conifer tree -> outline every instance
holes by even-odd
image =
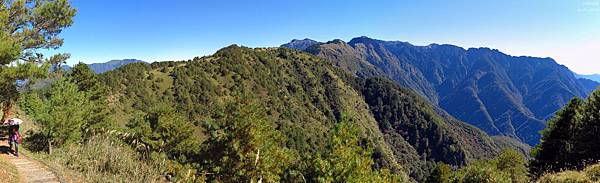
[[[16,81],[37,77],[45,76],[49,65],[59,65],[64,62],[69,57],[68,54],[60,54],[45,58],[39,50],[44,49],[56,49],[63,45],[63,39],[58,36],[64,28],[68,27],[73,23],[72,19],[76,12],[67,0],[6,0],[0,2],[0,99],[3,105],[3,120],[10,117],[13,106],[19,96],[17,90]]]
[[[348,117],[342,114],[342,119],[335,127],[329,137],[327,144],[327,150],[319,155],[318,155],[313,164],[314,168],[313,172],[314,182],[399,182],[408,181],[404,178],[399,175],[390,174],[388,170],[375,170],[373,167],[374,162],[371,157],[373,150],[370,144],[366,144],[364,140],[359,137],[359,129],[353,121]]]
[[[535,158],[531,161],[530,168],[531,173],[535,176],[539,176],[548,171],[557,171],[564,168],[568,168],[574,165],[578,160],[574,159],[574,152],[573,148],[574,142],[574,138],[577,128],[575,120],[576,120],[577,111],[580,110],[582,104],[582,100],[578,98],[573,98],[565,107],[565,108],[557,112],[555,117],[548,121],[548,127],[541,132],[542,136],[541,143],[534,148],[531,155]]]
[[[135,118],[127,124],[131,131],[136,135],[136,139],[142,143],[144,143],[148,151],[148,154],[155,153],[166,153],[167,156],[173,159],[184,161],[197,153],[197,149],[199,140],[194,135],[194,127],[171,107],[165,104],[156,104],[156,106],[152,107],[149,112],[140,118]]]
[[[577,126],[577,130],[575,133],[575,139],[573,145],[573,151],[577,153],[572,157],[578,159],[578,168],[583,167],[590,163],[596,163],[600,158],[600,136],[600,90],[596,90],[587,98],[583,105],[579,110],[576,119]]]
[[[78,86],[63,78],[54,82],[50,88],[47,98],[43,100],[43,104],[34,117],[39,124],[48,144],[47,145],[48,151],[51,155],[53,146],[60,146],[81,140],[82,134],[82,127],[89,118],[91,106],[87,98],[86,93],[78,91]]]
[[[267,118],[264,109],[250,99],[244,98],[227,104],[217,115],[214,121],[209,121],[204,125],[210,135],[205,144],[203,155],[203,174],[210,174],[209,180],[219,180],[225,182],[279,182],[287,168],[293,162],[295,157],[290,149],[286,148],[282,141],[282,134],[276,130],[273,121]]]
[[[89,115],[89,121],[85,124],[84,129],[87,131],[94,131],[103,128],[110,128],[115,126],[114,121],[110,117],[111,110],[109,106],[108,96],[109,94],[108,88],[103,83],[98,80],[98,76],[84,63],[79,63],[72,68],[71,73],[67,76],[72,82],[78,86],[79,91],[87,93],[88,100],[92,103],[92,109]]]

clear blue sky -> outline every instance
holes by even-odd
[[[512,55],[527,55],[554,58],[579,73],[600,73],[600,0],[459,0],[445,1],[391,0],[387,1],[377,0],[362,1],[340,0],[300,0],[296,1],[276,0],[231,1],[221,0],[72,0],[72,4],[79,10],[74,25],[63,32],[65,44],[59,51],[72,53],[69,65],[81,61],[87,63],[104,62],[112,59],[135,58],[148,61],[181,60],[214,53],[218,49],[234,43],[251,47],[270,47],[277,46],[294,38],[309,38],[324,42],[337,38],[346,40],[363,35],[378,39],[407,41],[417,45],[426,45],[432,43],[447,43],[467,47],[493,47]]]

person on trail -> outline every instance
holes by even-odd
[[[22,140],[19,131],[19,125],[17,124],[15,125],[13,125],[9,126],[9,142],[10,148],[13,152],[14,155],[18,157],[19,156],[18,152],[18,147]],[[14,146],[14,151],[13,149]]]

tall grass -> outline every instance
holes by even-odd
[[[541,177],[537,182],[540,183],[585,183],[600,182],[600,162],[599,164],[595,164],[588,167],[581,171],[575,171],[569,170],[556,173],[547,174]]]
[[[19,181],[19,175],[16,168],[14,164],[11,163],[9,159],[1,158],[0,159],[0,182],[11,183],[18,183]]]
[[[141,160],[137,153],[129,146],[108,137],[92,137],[86,142],[79,144],[75,144],[58,149],[50,155],[43,155],[39,153],[46,162],[56,166],[61,166],[65,169],[77,172],[78,175],[82,177],[88,182],[142,182],[146,183],[159,182],[164,182],[161,172],[158,167],[162,166],[159,164]]]
[[[553,174],[548,174],[541,177],[537,182],[538,183],[592,183],[592,181],[588,179],[585,175],[579,172],[575,171],[565,171]]]

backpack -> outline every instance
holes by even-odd
[[[19,132],[16,132],[15,136],[16,140],[16,141],[18,144],[22,144],[22,140],[21,136]]]

